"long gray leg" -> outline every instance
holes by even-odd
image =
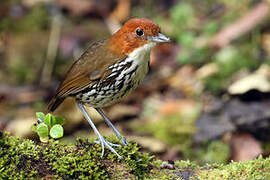
[[[86,110],[82,104],[80,103],[78,103],[78,105],[79,109],[80,109],[87,120],[92,128],[99,139],[99,143],[101,144],[102,148],[102,153],[101,158],[104,154],[104,147],[108,147],[112,152],[114,152],[120,159],[121,157],[112,146],[116,145],[109,142],[106,140],[105,139],[99,132],[92,121]]]
[[[95,108],[97,111],[103,118],[109,127],[111,127],[114,132],[118,138],[119,139],[121,140],[122,144],[127,145],[128,143],[125,138],[125,137],[120,134],[120,133],[114,126],[109,119],[102,110],[103,109],[97,108]]]

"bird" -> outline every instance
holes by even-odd
[[[49,112],[53,112],[67,97],[73,97],[85,118],[89,123],[98,138],[97,143],[101,144],[102,150],[101,157],[103,156],[105,147],[109,149],[120,158],[122,158],[113,147],[116,146],[121,146],[118,144],[114,144],[108,141],[103,137],[94,124],[91,118],[87,112],[85,106],[95,108],[105,121],[109,127],[111,127],[117,137],[123,145],[127,145],[128,143],[124,136],[117,130],[103,111],[102,108],[115,104],[132,92],[143,80],[149,69],[150,53],[151,49],[159,43],[166,43],[170,42],[170,39],[160,32],[160,28],[156,23],[149,19],[143,18],[133,18],[125,22],[122,27],[109,38],[104,40],[100,40],[92,43],[80,57],[75,61],[67,72],[64,78],[57,89],[55,94],[49,103],[48,108]]]

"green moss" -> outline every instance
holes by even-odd
[[[50,175],[57,179],[108,179],[111,177],[118,176],[122,173],[116,173],[116,168],[124,170],[122,175],[137,177],[144,177],[150,170],[150,165],[154,158],[147,154],[138,152],[138,145],[132,142],[128,145],[116,150],[123,156],[122,160],[118,159],[116,155],[107,150],[105,152],[104,157],[101,157],[101,146],[86,139],[78,139],[75,146],[67,146],[63,145],[57,141],[51,141],[47,144],[37,144],[30,140],[23,140],[19,138],[13,137],[6,134],[1,134],[0,143],[0,158],[1,156],[0,165],[0,179],[12,178],[13,179],[20,179],[41,178]],[[111,138],[111,142],[116,142],[116,139]]]
[[[176,160],[175,165],[179,172],[184,172],[184,170],[189,171],[194,171],[194,173],[191,177],[191,179],[203,179],[201,180],[208,179],[222,180],[237,179],[269,179],[270,177],[270,158],[262,159],[264,158],[260,157],[258,159],[245,162],[232,162],[226,165],[219,163],[206,164],[202,167],[199,166],[189,161],[177,161]]]
[[[220,165],[215,168],[210,169],[206,170],[202,170],[197,172],[197,177],[200,179],[269,179],[270,177],[270,158],[264,159],[261,157],[256,160],[249,161],[245,162],[233,162],[227,165]]]
[[[241,163],[233,162],[227,165],[219,164],[208,164],[201,166],[189,161],[176,161],[172,168],[161,168],[161,165],[168,163],[160,160],[154,160],[153,156],[147,154],[138,152],[139,148],[133,141],[129,145],[118,148],[117,150],[124,159],[118,159],[116,155],[107,150],[105,152],[104,157],[101,157],[101,146],[87,139],[77,139],[75,145],[64,145],[57,141],[51,141],[47,144],[38,144],[33,141],[14,137],[0,131],[0,179],[41,179],[46,177],[52,179],[270,179],[270,158],[263,159],[261,156],[259,159]],[[108,139],[113,142],[117,142],[115,138]]]

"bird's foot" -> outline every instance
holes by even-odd
[[[102,136],[100,136],[98,141],[95,141],[95,143],[101,144],[102,148],[102,153],[101,157],[103,157],[104,153],[104,148],[106,147],[108,148],[120,158],[122,158],[116,151],[113,147],[113,146],[118,147],[122,146],[118,144],[114,144],[108,141]]]
[[[124,136],[122,136],[118,139],[120,139],[123,145],[128,145],[128,143]]]
[[[118,144],[115,144],[110,142],[105,139],[104,139],[106,142],[107,143],[111,146],[121,147],[120,146],[122,145]],[[98,140],[96,140],[95,143],[100,144],[100,141]]]

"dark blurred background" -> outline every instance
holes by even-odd
[[[46,112],[47,104],[68,68],[80,55],[92,41],[109,37],[115,31],[127,20],[132,17],[143,17],[151,19],[160,25],[162,32],[172,39],[173,43],[160,45],[151,52],[151,69],[143,84],[122,102],[111,107],[105,108],[106,113],[129,140],[133,140],[140,144],[143,151],[149,152],[164,160],[189,159],[198,163],[215,162],[243,161],[255,158],[261,154],[266,157],[270,154],[270,134],[269,130],[270,114],[270,60],[270,32],[269,1],[253,0],[222,0],[218,1],[210,0],[201,1],[193,0],[185,1],[179,0],[57,0],[6,0],[0,2],[0,130],[9,131],[14,135],[39,141],[38,137],[31,130],[31,125],[36,121],[35,113],[41,111]],[[73,142],[76,137],[94,137],[94,134],[71,98],[67,99],[55,113],[65,118],[67,122],[64,126],[65,134],[61,141],[65,143]],[[112,132],[97,113],[93,109],[88,108],[100,131],[105,135],[112,135]]]

